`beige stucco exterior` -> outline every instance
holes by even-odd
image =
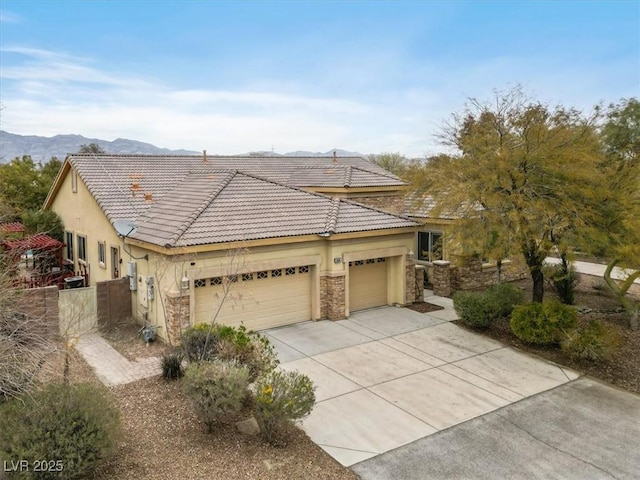
[[[72,182],[73,168],[66,162],[44,206],[57,212],[65,226],[65,230],[74,234],[75,264],[78,270],[77,235],[86,236],[86,261],[91,285],[114,278],[110,250],[117,249],[121,261],[118,265],[118,277],[127,277],[127,263],[135,262],[136,275],[134,281],[136,287],[131,296],[133,314],[139,322],[146,321],[159,327],[158,335],[166,339],[168,334],[168,311],[172,317],[176,298],[183,298],[181,305],[195,305],[194,282],[199,279],[305,265],[310,266],[311,320],[322,319],[322,303],[328,293],[322,289],[323,278],[340,279],[345,289],[332,290],[330,301],[338,304],[331,318],[349,317],[349,262],[372,258],[387,258],[387,304],[404,304],[414,300],[407,297],[406,272],[409,253],[415,249],[415,228],[409,228],[340,234],[324,238],[316,235],[276,238],[250,242],[240,242],[175,249],[170,249],[119,237],[83,181],[78,177],[76,182]],[[98,241],[106,245],[105,262],[98,262]],[[184,309],[190,313],[182,322],[194,323],[194,309]],[[188,280],[188,288],[182,288],[183,277]]]

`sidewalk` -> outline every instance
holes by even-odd
[[[607,266],[605,265],[580,261],[571,262],[578,273],[599,277],[603,277]],[[619,280],[624,280],[628,274],[627,272],[631,272],[634,270],[626,270],[615,266],[612,273],[612,278]],[[547,257],[544,262],[551,264],[559,264],[561,259],[553,257]],[[640,277],[633,282],[636,284],[640,284]]]
[[[131,362],[117,351],[97,333],[90,333],[81,336],[76,348],[86,361],[94,370],[97,376],[104,385],[109,386],[122,385],[155,375],[160,375],[161,371],[160,359],[156,357],[150,357]]]

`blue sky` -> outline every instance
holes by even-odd
[[[414,158],[442,151],[434,135],[451,113],[462,110],[467,97],[490,99],[493,89],[504,90],[520,83],[528,94],[541,101],[589,110],[598,102],[608,103],[640,94],[640,1],[317,1],[313,2],[221,1],[54,1],[2,0],[0,7],[0,129],[19,134],[52,136],[63,132],[111,140],[119,137],[146,141],[165,148],[205,149],[212,154],[230,154],[272,149],[280,153],[298,150],[323,151],[338,148],[365,153],[398,152]]]

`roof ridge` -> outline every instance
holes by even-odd
[[[197,220],[202,213],[230,182],[237,174],[238,170],[233,170],[228,172],[225,180],[215,189],[210,192],[200,206],[192,212],[169,239],[166,246],[173,246],[193,223]],[[188,178],[188,174],[185,178]]]
[[[345,171],[344,187],[350,187],[352,178],[352,167],[351,165],[347,165]]]
[[[361,166],[349,166],[351,167],[361,171],[378,175],[395,180],[399,180],[404,183],[406,184],[406,182],[396,175],[383,169],[382,167],[378,167],[383,170],[382,172],[378,171],[375,171],[360,167]]]
[[[325,223],[325,229],[324,227],[325,232],[329,232],[334,233],[336,229],[341,199],[337,198],[331,198],[331,201],[327,215],[327,219]]]
[[[364,208],[391,216],[411,221],[411,222],[418,223],[406,215],[393,213],[362,203],[360,203],[350,199],[340,199],[342,202]]]

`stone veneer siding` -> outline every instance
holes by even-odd
[[[435,295],[450,297],[458,290],[475,290],[488,287],[498,282],[496,265],[486,266],[476,257],[458,257],[456,264],[446,261],[439,261],[433,262],[433,290]],[[502,265],[500,282],[508,282],[527,278],[529,273],[525,263],[522,259],[515,259]]]
[[[335,320],[344,319],[346,315],[345,298],[345,275],[340,276],[320,276],[320,283],[321,319]]]
[[[190,326],[190,299],[188,293],[183,294],[175,293],[167,293],[166,306],[167,310],[166,314],[167,330],[167,339],[170,345],[179,345],[181,341],[181,334],[184,329]]]
[[[407,259],[406,265],[405,270],[406,268],[406,294],[405,303],[410,304],[416,301],[416,272],[415,263],[411,260]]]

